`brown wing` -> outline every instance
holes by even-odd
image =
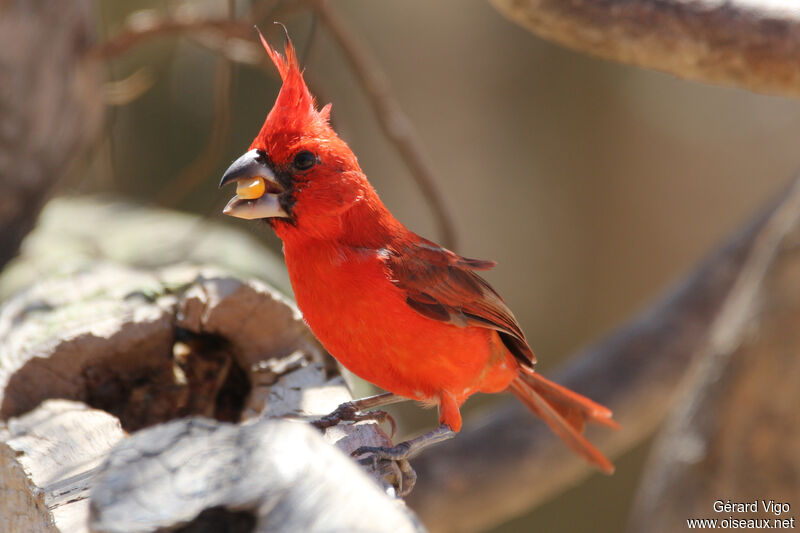
[[[473,271],[492,269],[496,262],[464,258],[429,241],[422,240],[411,244],[404,244],[397,249],[386,250],[385,261],[390,270],[393,284],[405,291],[407,304],[419,313],[431,319],[450,323],[461,327],[474,326],[496,330],[506,346],[521,363],[532,367],[536,359],[511,311],[494,289]]]

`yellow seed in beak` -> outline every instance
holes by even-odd
[[[259,198],[264,194],[266,187],[263,177],[254,177],[254,178],[238,181],[237,186],[236,193],[239,198],[246,199],[255,199]]]

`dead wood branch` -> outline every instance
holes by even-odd
[[[755,91],[800,97],[800,8],[794,0],[771,1],[733,0],[635,0],[623,2],[612,0],[491,0],[492,4],[507,17],[539,36],[578,51],[617,61],[654,69],[695,80],[740,87]]]
[[[800,386],[800,255],[800,187],[799,183],[760,233],[736,283],[711,329],[705,352],[680,388],[680,401],[655,444],[640,487],[629,531],[659,533],[684,529],[688,518],[726,518],[732,514],[741,518],[768,518],[770,522],[777,517],[759,505],[757,513],[714,513],[713,502],[720,499],[744,502],[768,499],[784,502],[800,492],[800,462],[797,453],[800,448]]]
[[[602,450],[612,455],[618,455],[649,437],[664,418],[676,396],[676,388],[692,362],[706,352],[709,334],[731,292],[748,272],[744,268],[759,251],[757,244],[776,217],[783,217],[786,209],[795,210],[800,189],[795,185],[777,206],[760,215],[735,237],[705,262],[678,287],[645,314],[572,360],[556,378],[560,382],[610,407],[622,426],[619,432],[599,431],[590,433],[589,438]],[[408,501],[430,529],[437,532],[476,531],[514,516],[564,489],[589,473],[588,469],[522,407],[514,404],[481,419],[468,421],[458,438],[427,451],[414,462],[420,481]],[[758,327],[768,327],[768,321]]]

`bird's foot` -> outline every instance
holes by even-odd
[[[400,472],[395,477],[401,481],[395,484],[398,494],[402,497],[410,493],[416,481],[416,475],[408,462],[408,458],[427,447],[453,437],[455,433],[445,424],[430,432],[390,447],[362,446],[350,454],[354,457],[369,456],[358,459],[359,463],[382,473],[386,470],[394,469]]]
[[[377,460],[379,459],[393,461],[399,461],[406,460],[410,454],[411,450],[411,441],[405,441],[391,447],[364,446],[357,448],[351,455],[355,457],[363,455],[370,454],[372,458],[368,458],[359,460],[360,464],[369,464],[369,460]]]
[[[352,455],[371,453],[369,456],[359,459],[358,462],[369,470],[376,473],[379,478],[389,485],[394,486],[397,496],[402,498],[408,495],[414,487],[417,479],[416,473],[406,459],[395,459],[388,457],[382,457],[381,450],[392,450],[397,447],[388,448],[374,447],[365,447],[358,448]]]
[[[335,410],[329,414],[311,422],[312,425],[321,430],[335,426],[342,422],[358,422],[368,420],[372,420],[380,424],[388,421],[391,426],[393,436],[396,429],[396,424],[394,419],[388,412],[381,410],[376,410],[363,412],[358,410],[357,406],[352,402],[347,402],[342,404]]]
[[[406,399],[390,393],[384,393],[378,395],[343,403],[335,410],[329,414],[310,423],[321,430],[338,425],[339,423],[347,421],[353,422],[357,422],[365,420],[373,420],[379,423],[390,421],[392,437],[396,429],[396,424],[393,418],[386,412],[382,410],[366,411],[364,410],[404,401]]]

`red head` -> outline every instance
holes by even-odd
[[[231,165],[224,175],[220,185],[233,181],[237,182],[237,194],[225,208],[225,214],[250,219],[270,219],[279,237],[335,238],[348,231],[348,213],[361,203],[368,203],[372,211],[385,209],[364,176],[352,151],[335,133],[329,124],[330,104],[317,111],[314,99],[305,83],[292,42],[287,38],[285,57],[272,48],[261,35],[261,41],[281,77],[283,84],[273,107],[269,113],[261,130],[250,146],[250,150]]]

